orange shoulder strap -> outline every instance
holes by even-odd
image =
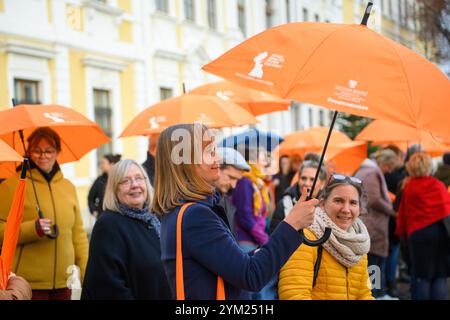
[[[176,300],[185,300],[184,283],[183,263],[182,250],[182,221],[185,210],[194,203],[185,203],[181,208],[177,218],[176,241]],[[217,283],[217,287],[216,300],[225,300],[225,290],[223,280],[219,275],[218,278]]]

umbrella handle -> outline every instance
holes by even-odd
[[[47,238],[52,239],[56,239],[59,235],[59,229],[57,225],[55,223],[52,227],[54,231],[52,234],[48,235],[47,236],[46,234]]]
[[[298,231],[301,235],[303,238],[303,239],[302,243],[306,244],[308,246],[312,247],[321,245],[325,242],[327,241],[331,234],[332,229],[328,227],[326,227],[324,233],[324,234],[320,239],[316,240],[311,240],[307,238],[306,237],[304,234],[303,229],[302,229]]]

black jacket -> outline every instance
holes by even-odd
[[[95,224],[93,230],[90,242],[89,257],[86,269],[81,300],[101,300],[106,299],[129,300],[133,299],[146,300],[159,299],[163,300],[172,299],[171,293],[161,259],[160,241],[152,225],[107,210]]]
[[[285,206],[284,201],[291,201],[294,199],[296,200],[300,198],[301,194],[299,190],[299,188],[298,183],[295,183],[295,184],[287,189],[286,190],[283,195],[281,199],[276,203],[276,208],[273,214],[270,224],[269,230],[269,234],[271,234],[281,221],[284,220],[285,216]],[[285,198],[286,196],[290,198],[286,199]]]
[[[91,215],[95,211],[99,212],[98,213],[97,219],[102,214],[103,210],[103,202],[105,189],[108,175],[105,173],[101,175],[94,181],[94,182],[89,191],[88,196],[88,205]]]
[[[149,153],[147,151],[147,158],[145,162],[142,165],[146,171],[150,181],[150,183],[153,187],[154,185],[155,165],[155,157]]]

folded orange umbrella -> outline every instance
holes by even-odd
[[[7,286],[8,278],[12,266],[14,255],[18,240],[20,228],[20,225],[22,221],[23,212],[25,196],[26,170],[27,164],[23,161],[21,176],[16,189],[7,220],[5,225],[4,234],[0,259],[0,282],[1,290],[5,290]]]
[[[146,109],[137,115],[128,125],[121,134],[120,137],[147,135],[160,132],[164,129],[172,125],[184,123],[201,123],[213,128],[240,126],[248,124],[255,124],[259,122],[253,115],[243,108],[233,102],[223,100],[217,97],[202,95],[187,94],[162,101]]]
[[[406,152],[407,146],[416,143],[421,144],[426,152],[433,156],[439,156],[446,152],[450,151],[450,144],[445,144],[439,137],[428,132],[393,122],[379,119],[373,121],[362,130],[354,140],[371,141],[375,144],[392,144],[396,145]]]
[[[448,109],[450,98],[450,82],[447,76],[435,65],[418,54],[398,43],[371,30],[365,25],[352,25],[329,23],[300,22],[284,24],[264,31],[246,40],[203,67],[204,70],[246,87],[267,92],[281,97],[318,105],[331,109],[366,117],[390,120],[439,134],[446,140],[450,140],[450,113]]]
[[[255,116],[278,111],[284,111],[289,109],[290,101],[267,93],[266,92],[250,89],[236,84],[229,81],[220,81],[212,83],[206,84],[198,87],[189,92],[189,94],[195,94],[215,96],[225,100],[230,100],[244,108]]]
[[[43,127],[50,127],[57,132],[61,139],[61,151],[57,159],[59,164],[75,161],[80,159],[88,152],[110,141],[100,128],[98,124],[90,120],[78,112],[70,108],[57,105],[19,105],[9,109],[0,111],[0,139],[4,141],[15,150],[22,153],[24,152],[18,131],[23,130],[25,140],[36,128]],[[15,172],[15,163],[9,165],[12,172]],[[5,174],[5,170],[3,170],[3,175]]]

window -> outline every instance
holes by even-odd
[[[320,126],[324,126],[325,124],[325,117],[324,110],[319,110],[319,124]]]
[[[39,81],[34,81],[22,79],[14,79],[14,88],[15,98],[18,104],[41,104],[39,92]]]
[[[160,87],[160,101],[168,99],[172,97],[173,97],[173,89],[171,88],[164,87]]]
[[[194,0],[184,0],[184,10],[185,18],[186,20],[195,21],[195,15]]]
[[[217,29],[217,15],[216,0],[208,0],[207,3],[207,11],[208,23],[209,27],[213,29]]]
[[[314,15],[315,19],[315,22],[319,22],[320,20],[319,15],[317,14]]]
[[[100,127],[103,131],[108,137],[112,138],[113,134],[112,121],[112,111],[110,103],[110,93],[108,90],[98,89],[94,89],[94,111],[95,121]],[[97,167],[99,167],[101,160],[105,154],[112,153],[113,149],[112,142],[103,145],[97,149]]]
[[[313,123],[313,112],[312,108],[309,108],[308,111],[309,121],[309,125],[311,128],[314,124]]]
[[[244,36],[246,36],[246,32],[245,13],[245,0],[238,0],[238,24],[240,29]]]
[[[290,6],[290,0],[286,0],[286,21],[289,22],[291,21]]]
[[[309,19],[308,14],[308,10],[305,8],[303,8],[303,21],[308,21]]]
[[[155,0],[156,2],[156,7],[157,11],[163,12],[165,13],[169,13],[168,0]]]
[[[270,28],[274,25],[273,18],[274,11],[273,8],[272,0],[267,0],[265,1],[266,3],[266,28]]]

